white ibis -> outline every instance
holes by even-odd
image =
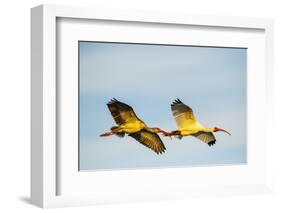
[[[202,141],[210,146],[214,145],[216,141],[215,137],[213,133],[214,132],[222,131],[230,135],[230,133],[223,129],[217,127],[209,128],[204,127],[202,124],[197,121],[191,108],[183,103],[178,99],[176,99],[171,105],[171,109],[174,117],[176,121],[178,128],[178,130],[173,131],[167,134],[163,133],[166,136],[174,136],[180,139],[184,136],[188,136],[190,135],[195,137]]]
[[[169,134],[158,127],[152,128],[148,127],[143,121],[138,118],[134,111],[132,107],[126,104],[119,101],[114,98],[107,105],[111,114],[115,121],[118,126],[113,126],[110,132],[103,133],[99,136],[105,136],[116,135],[123,138],[126,133],[145,146],[151,149],[158,154],[162,154],[166,149],[162,141],[157,133],[162,133],[166,135]]]

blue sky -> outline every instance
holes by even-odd
[[[80,62],[80,170],[102,170],[135,168],[176,167],[205,165],[234,164],[241,164],[246,163],[247,156],[246,131],[246,58],[247,50],[240,48],[225,48],[158,45],[79,42]],[[231,132],[232,136],[222,133],[214,133],[218,141],[212,148],[193,137],[185,137],[181,140],[165,138],[162,139],[167,149],[163,155],[158,155],[128,136],[121,138],[115,136],[103,138],[98,136],[102,133],[109,130],[115,123],[106,105],[109,100],[113,97],[132,106],[139,117],[150,127],[158,126],[165,130],[173,130],[177,128],[170,109],[170,104],[174,99],[179,98],[186,104],[193,108],[196,118],[204,125],[208,127],[218,126]]]

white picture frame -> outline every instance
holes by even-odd
[[[156,187],[148,195],[144,192],[139,193],[138,189],[124,191],[122,196],[112,190],[112,197],[108,191],[102,193],[102,189],[97,189],[98,195],[93,196],[82,192],[78,194],[59,194],[58,185],[62,184],[59,175],[63,165],[58,164],[59,155],[57,141],[57,114],[58,102],[57,89],[60,83],[57,78],[57,50],[58,46],[57,39],[57,23],[59,18],[70,19],[112,21],[136,23],[151,23],[164,26],[198,26],[202,27],[226,29],[231,32],[233,30],[257,30],[263,32],[263,38],[257,42],[265,42],[262,59],[264,67],[261,68],[261,76],[267,77],[258,79],[266,86],[259,91],[266,96],[261,101],[263,106],[257,110],[263,113],[264,124],[268,124],[271,118],[270,114],[272,107],[272,98],[271,93],[273,86],[273,21],[269,19],[206,16],[198,15],[156,13],[141,11],[128,11],[67,6],[42,5],[31,9],[31,51],[32,61],[31,65],[32,81],[32,108],[31,127],[32,131],[31,138],[31,199],[32,203],[43,208],[64,206],[87,205],[93,204],[149,200],[160,200],[202,196],[206,196],[261,193],[270,191],[271,177],[269,162],[265,160],[265,152],[264,147],[270,146],[270,129],[266,125],[266,131],[263,136],[262,148],[257,148],[255,152],[263,156],[260,160],[265,165],[257,169],[257,174],[264,172],[264,177],[249,185],[249,180],[217,185],[208,187],[205,185],[200,188],[200,182],[194,184],[193,189],[189,186],[180,188],[173,184],[162,190]],[[145,176],[148,172],[156,176],[167,175],[171,170],[156,169],[152,170],[126,171],[115,173],[119,178],[125,179],[121,184],[126,182],[126,176],[131,177],[142,176],[146,182]],[[183,175],[188,168],[174,168],[172,178]],[[203,168],[192,178],[194,179],[201,174],[215,171],[214,168]],[[239,167],[236,172],[246,170],[248,168]],[[229,168],[228,172],[232,172],[237,168]],[[222,167],[216,171],[220,173],[224,168]],[[258,103],[254,98],[252,103]],[[85,172],[82,176],[89,176]],[[126,189],[126,184],[121,186]],[[100,178],[106,177],[101,174]],[[67,184],[69,188],[72,183]],[[168,180],[163,177],[163,181]]]

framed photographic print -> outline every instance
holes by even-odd
[[[206,196],[236,195],[270,192],[270,172],[265,149],[269,146],[270,131],[267,125],[271,118],[269,113],[272,106],[271,92],[273,74],[272,61],[272,20],[266,19],[207,16],[194,16],[183,14],[170,14],[61,6],[43,5],[32,9],[32,130],[31,195],[32,203],[41,207],[84,205],[101,203],[134,202],[146,200],[159,200]]]

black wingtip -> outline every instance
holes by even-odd
[[[166,148],[164,145],[163,147],[155,150],[153,148],[153,150],[157,155],[164,154],[166,149]]]
[[[118,102],[119,101],[115,98],[113,98],[108,102],[107,106],[108,105]]]
[[[171,105],[172,106],[178,104],[182,104],[182,101],[178,98],[176,99],[175,99]]]
[[[210,141],[208,144],[209,146],[213,146],[216,142],[216,140],[212,140],[214,141]]]
[[[166,153],[165,152],[165,148],[164,150],[156,151],[155,152],[157,155],[162,154]]]

